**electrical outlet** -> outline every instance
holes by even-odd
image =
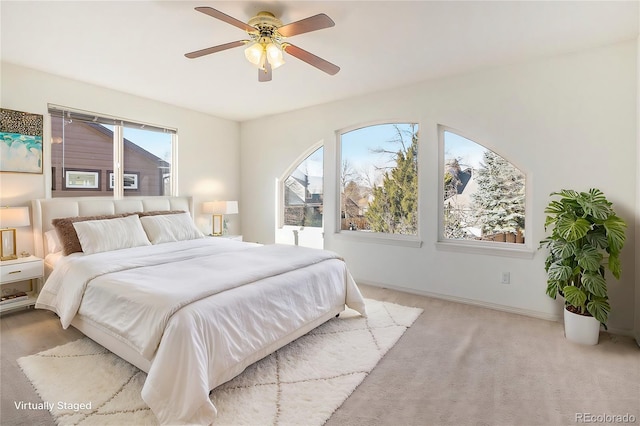
[[[510,273],[508,272],[502,272],[502,276],[501,281],[502,284],[510,284]]]

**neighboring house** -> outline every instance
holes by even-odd
[[[101,196],[113,194],[113,132],[102,124],[79,122],[67,122],[63,128],[62,119],[52,119],[52,136],[51,153],[52,175],[52,193],[53,197],[78,196]],[[129,140],[124,139],[124,175],[125,194],[138,195],[166,195],[169,176],[170,164]]]
[[[285,214],[284,223],[287,225],[310,226],[322,226],[322,215],[323,195],[321,191],[322,186],[313,183],[316,179],[296,169],[285,181]]]

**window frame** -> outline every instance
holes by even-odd
[[[532,173],[503,155],[490,144],[481,143],[477,142],[478,138],[472,137],[466,133],[445,125],[438,124],[438,229],[437,240],[435,244],[438,250],[469,253],[521,258],[534,258],[535,250],[532,243],[533,218],[532,209]],[[444,237],[444,194],[445,132],[450,132],[469,140],[495,153],[518,169],[525,177],[525,243],[515,243],[450,239]]]
[[[52,118],[67,115],[85,121],[103,122],[113,126],[113,159],[111,172],[114,176],[113,198],[118,199],[125,198],[124,177],[125,172],[123,168],[124,162],[124,128],[128,127],[144,129],[152,129],[171,134],[171,165],[169,193],[164,196],[178,196],[178,133],[177,129],[144,122],[131,120],[119,117],[72,108],[49,103],[46,121],[50,140],[51,134]],[[53,166],[51,157],[49,155],[48,160],[51,166],[46,173],[48,176],[45,181],[55,182],[55,178],[51,175]],[[52,198],[52,183],[46,183],[47,197]],[[93,120],[87,119],[94,116]]]
[[[325,214],[322,215],[322,227],[306,227],[295,225],[284,225],[285,199],[285,194],[286,190],[285,185],[286,180],[299,166],[304,161],[318,150],[322,148],[323,150],[323,199],[325,195],[326,182],[324,174],[326,170],[324,166],[326,159],[326,149],[324,140],[320,140],[312,145],[296,158],[280,177],[276,179],[276,194],[277,198],[276,203],[277,208],[276,215],[276,229],[285,230],[298,230],[302,228],[309,229],[318,229],[323,230],[326,225]],[[325,203],[323,202],[323,207]]]
[[[421,146],[423,138],[418,137],[418,151],[417,155],[418,167],[418,174],[417,179],[418,183],[417,206],[417,227],[415,235],[394,234],[377,232],[368,232],[345,230],[341,230],[341,190],[340,183],[341,179],[340,175],[342,168],[342,135],[357,130],[380,125],[407,124],[417,124],[419,133],[424,129],[420,120],[414,119],[387,119],[366,122],[342,128],[335,131],[335,176],[332,177],[335,179],[335,218],[333,234],[334,238],[360,242],[419,248],[422,246],[421,232],[422,216],[422,202],[423,196],[420,189],[424,167],[421,167],[422,162],[423,150]]]

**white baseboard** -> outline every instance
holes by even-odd
[[[430,292],[416,289],[390,285],[364,280],[355,279],[356,282],[375,287],[386,288],[397,291],[454,302],[486,308],[504,312],[512,313],[550,321],[562,321],[562,316],[533,310],[519,308],[471,299]]]
[[[447,295],[409,288],[384,284],[365,280],[359,280],[357,278],[355,282],[380,288],[386,288],[397,291],[454,302],[486,308],[504,312],[512,313],[550,321],[562,321],[562,316],[533,310],[519,308],[471,299]],[[612,334],[634,337],[640,347],[640,334],[635,335],[633,330],[610,327],[606,331]]]

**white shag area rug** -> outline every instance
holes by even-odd
[[[215,389],[211,395],[212,401],[219,411],[214,425],[322,425],[356,388],[422,312],[422,309],[366,299],[368,318],[363,318],[354,311],[348,309],[335,318],[249,367],[239,376]],[[79,340],[17,360],[20,366],[59,425],[157,425],[157,419],[139,396],[146,374],[87,338]]]

